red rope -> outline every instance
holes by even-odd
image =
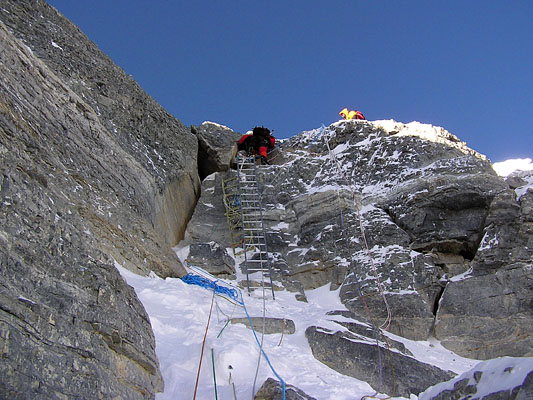
[[[200,359],[198,369],[193,397],[193,400],[197,399],[196,398],[197,391],[199,380],[203,356],[205,344],[209,326],[211,316],[215,297],[216,289],[216,283],[214,286],[212,300],[210,308],[209,315],[204,335],[202,346]]]

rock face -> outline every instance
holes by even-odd
[[[391,396],[400,396],[409,397],[411,393],[418,394],[433,385],[448,380],[453,377],[452,373],[440,369],[431,365],[419,362],[414,358],[400,352],[389,349],[383,341],[377,345],[366,337],[348,332],[333,332],[323,328],[315,327],[309,327],[306,331],[306,335],[312,350],[314,357],[335,370],[369,383],[378,393],[385,393]]]
[[[105,55],[74,25],[42,0],[28,0],[18,1],[5,0],[2,6],[1,19],[17,38],[21,40],[71,92],[67,94],[70,102],[88,121],[77,126],[78,130],[92,130],[92,138],[100,138],[100,145],[92,150],[99,151],[105,159],[115,158],[122,163],[123,159],[135,161],[136,165],[116,174],[123,176],[113,187],[119,200],[127,200],[127,204],[154,226],[156,231],[172,247],[182,238],[186,224],[195,204],[199,185],[196,158],[198,146],[197,138],[182,124],[170,115],[140,88],[133,78],[125,73]],[[78,163],[69,167],[84,177],[90,165],[85,165],[74,158]],[[55,132],[61,138],[76,130],[64,123]],[[97,125],[93,120],[106,132],[105,138],[93,125]],[[145,175],[132,180],[130,175],[141,175]]]
[[[233,158],[237,152],[237,143],[241,135],[224,126],[211,122],[205,122],[197,127],[191,127],[192,132],[198,137],[199,144],[198,161],[198,166],[201,180],[214,172],[225,171],[229,169]]]
[[[514,191],[492,169],[489,161],[443,129],[416,123],[406,125],[390,121],[341,121],[321,130],[305,132],[281,143],[274,165],[260,167],[258,179],[261,187],[267,236],[278,285],[297,293],[298,299],[305,300],[305,291],[330,283],[332,290],[340,288],[340,298],[350,311],[346,316],[354,321],[340,325],[353,329],[357,320],[413,340],[425,340],[433,334],[448,348],[464,356],[484,359],[506,355],[531,356],[531,305],[532,193],[517,186],[530,181],[513,179]],[[371,332],[329,331],[318,326],[308,329],[307,336],[316,357],[337,371],[365,380],[386,393],[419,393],[429,386],[450,377],[450,373],[419,362],[399,347],[395,352],[396,388],[390,381],[392,370],[380,375],[374,367],[358,360],[375,360],[379,352]],[[231,246],[233,238],[227,232],[219,233],[219,224],[225,220],[221,181],[231,178],[232,171],[214,174],[204,181],[200,204],[188,227],[187,236],[191,242],[215,240],[225,247]],[[417,376],[427,376],[427,381],[421,380]]]
[[[163,387],[153,335],[147,315],[132,289],[125,284],[114,265],[115,261],[141,275],[154,271],[162,276],[180,276],[185,272],[171,248],[183,235],[187,220],[195,204],[199,183],[196,164],[197,140],[182,124],[167,113],[139,88],[133,79],[116,66],[70,22],[42,1],[6,1],[0,7],[0,343],[2,361],[0,365],[0,393],[2,398],[153,398]]]
[[[171,248],[184,238],[189,248],[188,260],[225,279],[238,274],[226,249],[237,243],[227,228],[222,182],[235,175],[230,166],[239,134],[212,122],[189,130],[154,102],[133,80],[107,58],[76,27],[41,0],[4,0],[0,9],[0,355],[0,391],[2,398],[151,398],[163,388],[150,321],[132,289],[125,284],[115,266],[115,262],[137,273],[180,277],[185,271]],[[414,340],[425,340],[433,334],[443,345],[461,355],[483,359],[505,356],[533,356],[532,300],[533,218],[533,192],[527,189],[532,176],[514,176],[506,182],[496,176],[489,162],[444,129],[415,123],[405,125],[391,121],[341,121],[326,128],[303,133],[281,143],[269,166],[260,166],[258,175],[276,289],[282,286],[306,302],[305,290],[329,284],[348,309],[330,314],[343,316],[336,331],[319,326],[307,327],[306,336],[315,357],[341,373],[366,380],[379,391],[407,396],[451,377],[450,373],[417,361],[400,342],[390,341],[390,333]],[[264,332],[296,332],[295,325],[282,319],[270,321]],[[443,395],[461,396],[473,391],[470,377]],[[501,396],[530,397],[531,373],[522,387]],[[393,362],[376,368],[382,354],[390,354]],[[264,398],[277,398],[279,391],[275,388]],[[295,387],[291,395],[305,397]]]

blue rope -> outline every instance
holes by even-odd
[[[239,295],[236,289],[232,288],[225,287],[218,284],[217,285],[217,281],[213,281],[207,278],[195,274],[189,273],[181,278],[183,282],[200,286],[211,290],[215,290],[215,293],[219,294],[224,295],[238,302]]]
[[[283,400],[287,399],[286,398],[286,386],[284,381],[278,374],[273,367],[268,357],[262,347],[258,338],[255,330],[253,326],[251,318],[248,312],[244,303],[244,299],[242,296],[242,292],[239,291],[241,299],[241,301],[236,301],[242,305],[247,317],[255,339],[258,345],[260,350],[268,364],[271,370],[281,383],[282,387],[283,396]]]

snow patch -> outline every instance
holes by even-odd
[[[51,44],[52,46],[61,50],[63,50],[63,48],[59,45],[53,41],[51,41]]]
[[[424,392],[420,394],[419,399],[424,400],[433,398],[445,390],[453,390],[456,383],[463,380],[468,380],[468,385],[476,386],[478,390],[469,397],[480,399],[493,393],[512,389],[522,384],[526,377],[533,367],[533,358],[502,357],[500,358],[481,362],[473,368],[450,381],[438,384],[429,388]],[[474,372],[483,372],[478,383]]]
[[[527,158],[523,159],[511,159],[500,162],[493,163],[492,167],[496,172],[499,176],[506,177],[513,172],[518,171],[529,171],[533,170],[533,162],[531,158]]]

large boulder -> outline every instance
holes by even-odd
[[[233,157],[237,154],[237,143],[241,135],[222,125],[211,122],[205,122],[200,125],[191,127],[192,132],[197,136],[199,142],[198,155],[198,168],[201,179],[215,172],[227,171],[230,168]]]
[[[283,388],[280,382],[272,378],[268,378],[263,384],[254,397],[254,400],[284,400],[282,399],[291,400],[316,400],[315,398],[308,395],[298,388],[291,385],[286,384],[285,391],[285,397],[283,393]]]
[[[212,241],[208,243],[192,243],[189,247],[189,252],[187,258],[188,263],[203,269],[215,276],[222,279],[235,279],[235,260],[227,253],[226,249],[219,245],[217,242]]]
[[[404,354],[396,349],[392,349],[381,337],[378,343],[369,337],[349,332],[334,331],[314,326],[308,327],[305,334],[315,358],[322,362],[331,368],[345,375],[351,376],[368,383],[379,393],[385,393],[391,396],[401,396],[408,397],[412,394],[418,394],[433,385],[450,379],[453,374],[428,364],[417,361],[414,357]]]

